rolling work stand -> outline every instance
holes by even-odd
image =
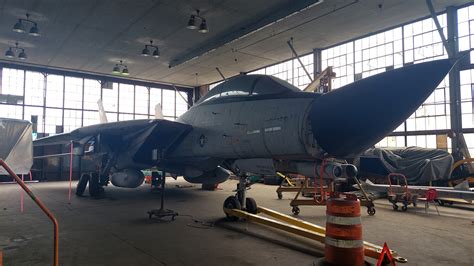
[[[161,186],[160,190],[161,194],[160,205],[160,209],[156,209],[148,211],[149,219],[153,219],[151,218],[156,217],[159,219],[161,219],[165,217],[171,217],[171,220],[175,221],[175,217],[179,215],[178,213],[172,210],[164,208],[164,200],[165,188],[166,174],[167,173],[163,172],[162,173],[161,179],[155,177],[156,174],[160,175],[156,172],[152,172],[152,180],[160,180],[161,182]]]
[[[276,191],[279,199],[282,199],[282,192],[295,192],[297,193],[290,203],[293,215],[297,215],[301,212],[299,206],[321,206],[326,205],[326,200],[334,190],[334,181],[332,181],[326,186],[320,183],[319,187],[315,186],[310,186],[310,182],[309,177],[305,177],[302,186],[284,187],[280,186]],[[358,198],[361,202],[361,205],[367,207],[367,213],[371,216],[375,215],[376,211],[372,198],[370,198],[362,186],[360,182],[357,177],[354,177],[354,180],[357,185],[362,193],[362,196]],[[299,199],[300,195],[304,196],[310,193],[314,193],[314,199]]]

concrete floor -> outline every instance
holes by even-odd
[[[220,185],[221,191],[202,191],[199,186],[179,188],[175,185],[189,185],[184,180],[169,180],[165,206],[180,213],[175,222],[160,222],[156,220],[149,220],[146,211],[159,207],[159,193],[151,193],[147,185],[136,189],[106,188],[106,198],[98,200],[87,197],[79,198],[73,196],[71,205],[67,204],[68,182],[58,182],[29,184],[32,189],[56,215],[60,224],[60,265],[312,265],[322,257],[321,245],[246,222],[231,223],[223,220],[222,203],[235,187],[236,181],[228,181]],[[474,209],[439,207],[442,216],[437,215],[434,208],[430,208],[429,213],[425,214],[424,209],[409,209],[406,213],[394,212],[384,199],[376,202],[377,214],[371,217],[363,213],[364,239],[379,245],[386,241],[390,248],[396,250],[409,261],[408,265],[474,265]],[[37,209],[29,198],[25,198],[25,210],[20,214],[20,193],[17,185],[0,185],[0,247],[4,253],[4,265],[51,265],[52,251],[52,228],[48,219]],[[290,194],[285,194],[282,200],[277,199],[275,191],[276,187],[257,184],[248,192],[260,205],[290,214]],[[301,207],[300,218],[322,226],[325,222],[325,209],[321,207]]]

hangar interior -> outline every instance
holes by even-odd
[[[47,0],[21,1],[5,0],[0,3],[0,118],[31,121],[34,141],[42,138],[81,133],[80,129],[102,125],[102,112],[109,123],[139,120],[166,120],[174,131],[171,135],[184,139],[190,131],[175,124],[199,120],[206,126],[226,126],[209,122],[220,113],[212,109],[199,119],[190,115],[199,100],[212,90],[224,90],[226,83],[246,75],[263,75],[278,78],[304,92],[323,71],[334,72],[327,82],[334,91],[367,78],[421,64],[446,59],[458,62],[408,118],[371,146],[382,149],[416,147],[442,151],[452,155],[454,162],[461,161],[474,153],[474,2],[467,0],[391,0],[219,1],[197,0],[167,1],[67,1]],[[82,156],[67,156],[74,147],[64,142],[57,145],[34,147],[34,163],[30,171],[31,187],[57,215],[62,227],[59,258],[66,265],[254,265],[318,264],[325,259],[324,248],[290,233],[279,234],[248,222],[253,219],[245,216],[245,223],[232,224],[222,218],[236,215],[222,212],[222,202],[237,188],[237,199],[242,179],[231,167],[240,168],[227,160],[225,152],[216,153],[222,167],[231,171],[230,180],[220,184],[201,184],[190,184],[180,177],[196,171],[195,165],[207,165],[205,160],[186,166],[175,173],[170,170],[163,171],[159,180],[169,180],[165,203],[181,214],[174,223],[150,222],[144,212],[157,207],[165,185],[154,184],[152,175],[137,189],[109,187],[101,200],[91,201],[89,197],[71,197],[70,177],[74,188],[85,172]],[[393,212],[391,203],[377,201],[377,214],[368,216],[363,212],[364,239],[381,245],[385,242],[414,265],[473,265],[472,233],[469,229],[474,218],[471,200],[458,205],[429,208],[428,199],[424,211]],[[0,264],[11,265],[43,265],[52,263],[48,221],[42,218],[32,202],[15,200],[19,194],[9,175],[0,172],[0,197],[3,207],[0,224]],[[324,206],[306,206],[289,208],[289,197],[277,201],[274,187],[255,183],[247,194],[253,195],[259,204],[314,224],[324,225],[327,221]],[[189,157],[176,155],[184,151],[192,151],[192,156],[202,155],[191,145],[221,147],[212,140],[212,133],[202,133],[175,152],[177,160],[184,163]],[[291,104],[274,103],[267,111],[241,104],[255,114],[289,111],[292,118]],[[238,150],[239,140],[219,132],[219,138],[229,139],[227,148],[238,154],[239,159],[246,158],[245,149]],[[316,202],[318,169],[315,162],[310,179],[314,178],[312,196]],[[280,131],[279,127],[265,121],[265,132]],[[147,183],[159,187],[162,193],[151,192]],[[452,205],[455,201],[438,200],[438,205]],[[371,94],[364,94],[362,102],[371,103]],[[193,241],[206,241],[207,245],[194,247]],[[429,3],[433,5],[437,20],[430,14]],[[241,118],[233,127],[248,124]],[[266,174],[247,171],[262,179]],[[243,132],[250,136],[256,132],[246,128]],[[163,133],[163,142],[171,141],[171,137]],[[411,86],[414,80],[408,77],[406,86]],[[420,170],[421,163],[413,167],[412,172]],[[165,178],[166,172],[178,179]],[[367,119],[355,115],[352,120]],[[373,256],[367,263],[376,263]],[[396,108],[396,102],[386,108]],[[287,158],[279,154],[274,159]],[[298,158],[293,151],[290,158]],[[318,167],[324,168],[326,159]],[[427,246],[431,240],[436,246]]]

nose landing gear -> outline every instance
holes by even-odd
[[[257,214],[258,208],[256,202],[253,198],[246,197],[246,190],[250,188],[247,181],[247,177],[244,173],[239,176],[239,183],[237,184],[236,195],[234,196],[229,196],[224,202],[223,209],[233,209],[244,210],[248,212],[253,214]],[[230,221],[237,221],[240,217],[229,215],[231,214],[226,213],[227,219]]]

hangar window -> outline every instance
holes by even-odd
[[[83,111],[83,126],[87,126],[97,124],[101,121],[99,119],[99,115],[98,111]]]
[[[44,132],[49,134],[62,133],[63,129],[62,128],[63,122],[62,124],[63,110],[61,109],[51,108],[47,108],[45,111],[45,128]]]
[[[141,86],[135,86],[135,113],[138,114],[148,114],[149,91],[147,87]]]
[[[25,106],[24,109],[24,119],[30,121],[32,121],[32,116],[36,116],[37,118],[37,132],[44,132],[44,128],[43,126],[44,124],[43,107],[39,107]]]
[[[117,83],[113,83],[112,89],[106,88],[102,88],[102,100],[105,111],[116,112],[118,111],[118,90],[119,84]]]
[[[157,88],[150,88],[150,100],[149,113],[152,118],[156,117],[155,116],[155,108],[157,104],[160,104],[161,106],[162,100],[162,90]]]
[[[106,114],[108,122],[117,122],[118,120],[118,113],[112,112],[106,112]]]
[[[39,106],[43,106],[44,102],[44,93],[45,77],[42,73],[36,72],[26,71],[25,95],[25,104]]]
[[[78,110],[69,110],[65,109],[64,112],[64,132],[69,132],[82,126],[82,111]],[[97,112],[96,113],[98,116]]]
[[[79,78],[71,77],[66,77],[65,82],[65,108],[78,109],[82,109],[83,95],[83,79]]]
[[[23,113],[22,106],[14,105],[12,105],[0,104],[0,111],[1,117],[13,118],[18,119],[23,119]]]
[[[46,95],[46,106],[51,107],[63,107],[63,92],[64,78],[63,76],[55,75],[48,75],[46,78],[47,82]]]
[[[163,101],[162,105],[163,111],[163,116],[166,117],[175,117],[176,97],[175,91],[171,90],[163,90]]]
[[[0,75],[1,81],[0,94],[9,95],[23,96],[24,83],[24,79],[25,71],[21,70],[6,68],[0,68],[0,71],[2,71],[2,74]]]
[[[133,113],[134,111],[134,85],[126,84],[119,84],[119,92],[118,90],[119,96],[119,111],[122,113]]]
[[[132,114],[119,113],[118,116],[118,121],[121,121],[134,120],[134,115]]]
[[[101,97],[101,87],[100,83],[96,80],[86,79],[84,79],[84,109],[89,110],[97,110],[98,108],[98,101]]]
[[[187,99],[188,94],[184,92],[181,91],[177,91],[176,96],[176,116],[178,117],[180,116],[188,110],[188,106]]]

